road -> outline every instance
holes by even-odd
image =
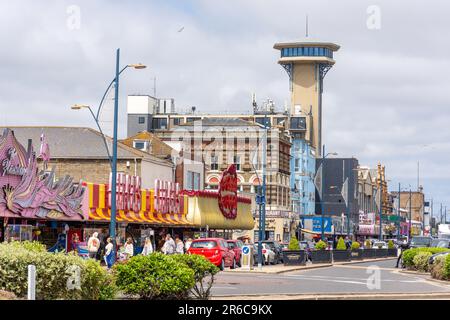
[[[400,273],[395,267],[395,259],[375,262],[362,262],[357,264],[333,266],[322,268],[305,270],[279,274],[257,274],[222,272],[217,276],[212,292],[212,296],[250,295],[257,294],[261,295],[306,294],[341,294],[345,293],[354,294],[407,293],[450,293],[450,285],[429,281],[427,275],[421,275]]]

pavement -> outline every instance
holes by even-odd
[[[213,299],[229,300],[276,299],[385,299],[450,299],[450,283],[431,281],[429,274],[419,274],[405,273],[395,267],[396,259],[389,258],[368,261],[345,263],[317,267],[305,266],[295,270],[282,268],[285,266],[275,266],[265,273],[250,271],[252,272],[226,271],[218,274],[212,289]]]

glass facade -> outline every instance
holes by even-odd
[[[333,57],[333,51],[330,49],[322,47],[298,47],[296,48],[285,48],[281,49],[281,57],[285,57],[306,56],[322,56],[327,57],[332,59]]]

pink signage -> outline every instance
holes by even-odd
[[[60,179],[55,182],[54,175],[54,169],[50,172],[39,172],[36,156],[30,143],[27,150],[19,143],[10,129],[5,129],[3,135],[0,135],[0,216],[5,217],[50,219],[73,220],[84,220],[88,218],[82,214],[81,206],[84,190],[81,185],[75,186],[69,176]]]

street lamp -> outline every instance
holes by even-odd
[[[333,156],[339,155],[335,152],[325,154],[325,145],[323,145],[322,160],[322,170],[321,181],[322,179],[321,188],[322,193],[321,198],[321,238],[323,241],[325,237],[324,232],[324,213],[325,215],[324,206],[324,202],[325,192],[324,194],[325,186],[325,159],[330,155],[335,155]]]
[[[110,229],[110,236],[113,244],[112,257],[112,263],[115,263],[116,243],[116,198],[117,166],[117,142],[118,120],[119,78],[120,74],[128,68],[141,69],[147,68],[142,63],[136,64],[129,64],[119,70],[120,51],[119,47],[116,51],[116,61],[115,78],[110,82],[100,102],[96,115],[93,112],[90,106],[84,105],[75,105],[70,108],[74,110],[79,110],[85,108],[89,110],[95,121],[102,135],[111,165],[112,176],[111,181],[111,206]],[[114,107],[114,113],[113,146],[113,154],[111,159],[104,135],[99,124],[99,115],[104,100],[109,90],[113,84],[115,84]]]

